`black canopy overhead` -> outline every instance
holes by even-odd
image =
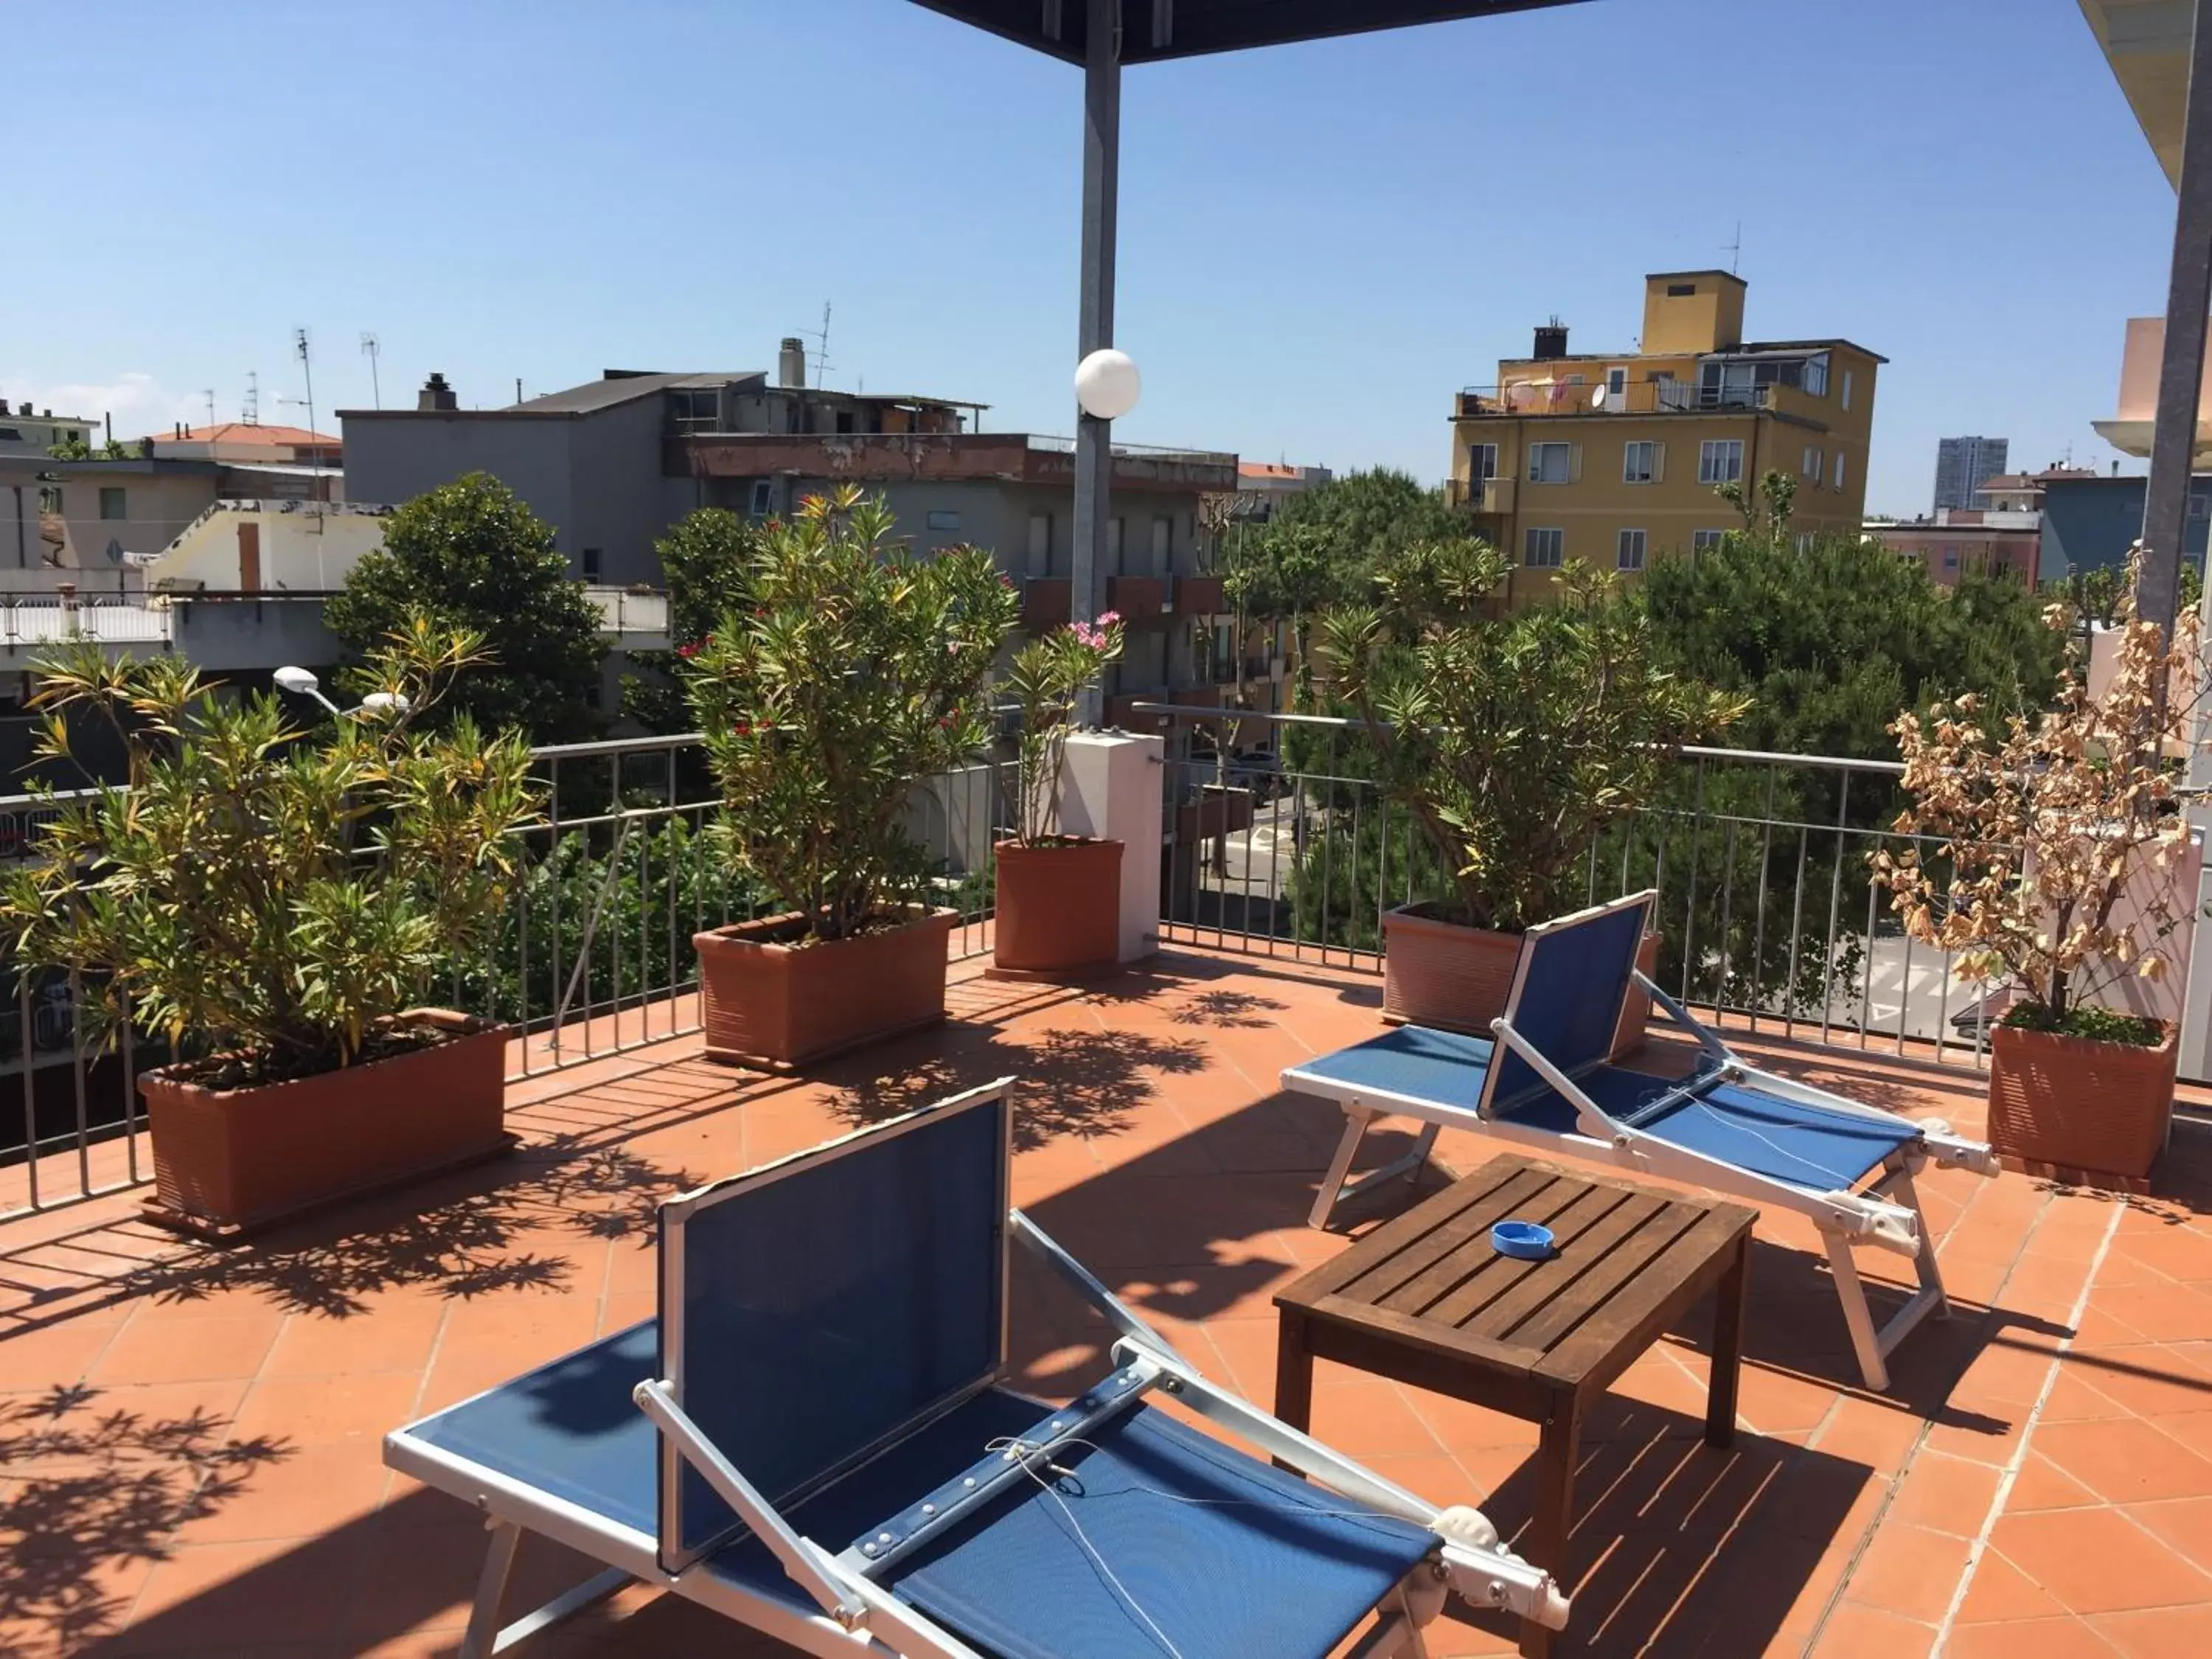
[[[1571,3],[1576,0],[1124,0],[1121,65],[1148,62]],[[1076,64],[1085,62],[1088,0],[916,0],[929,9]]]

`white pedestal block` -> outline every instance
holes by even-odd
[[[1164,740],[1160,737],[1081,732],[1068,738],[1062,777],[1058,822],[1063,833],[1120,840],[1122,843],[1119,961],[1131,962],[1153,953],[1158,949],[1161,852],[1163,839]]]

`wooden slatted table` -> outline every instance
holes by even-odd
[[[1275,1415],[1300,1430],[1310,1425],[1313,1360],[1330,1359],[1540,1424],[1534,1516],[1522,1554],[1565,1583],[1581,1417],[1589,1403],[1710,1288],[1717,1294],[1705,1440],[1718,1448],[1732,1443],[1753,1211],[1510,1155],[1499,1158],[1390,1222],[1278,1293],[1279,1352]],[[1504,1218],[1541,1223],[1555,1234],[1555,1254],[1544,1261],[1516,1261],[1492,1250],[1489,1230]],[[1548,1653],[1549,1632],[1524,1624],[1522,1652]]]

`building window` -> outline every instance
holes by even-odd
[[[1697,285],[1693,283],[1671,283],[1666,290],[1668,297],[1687,297],[1695,295],[1697,292]]]
[[[581,550],[581,562],[583,579],[590,582],[596,582],[601,580],[603,561],[602,550],[596,547],[586,547]]]
[[[1641,529],[1624,529],[1617,533],[1617,568],[1625,571],[1640,571],[1644,568],[1647,545],[1647,532]]]
[[[1109,520],[1106,553],[1106,574],[1110,576],[1124,575],[1125,519],[1118,515]]]
[[[2212,516],[2212,500],[2202,495],[2192,494],[2188,497],[2186,507],[2186,520],[2191,522],[2202,522]]]
[[[1493,443],[1479,443],[1469,446],[1468,454],[1468,477],[1476,485],[1498,476],[1498,446]]]
[[[719,428],[720,393],[717,389],[678,388],[669,392],[672,425],[679,433],[712,432]]]
[[[1557,528],[1532,528],[1527,530],[1525,538],[1524,564],[1531,568],[1559,568],[1563,563],[1564,530]]]
[[[771,513],[773,506],[773,486],[770,480],[762,479],[754,481],[751,490],[750,510],[750,515],[757,519],[764,519]]]
[[[1171,569],[1173,520],[1171,516],[1164,514],[1155,516],[1152,526],[1151,575],[1166,575]]]
[[[1828,389],[1829,358],[1826,353],[1811,357],[1805,364],[1802,377],[1802,387],[1810,396],[1825,397]]]
[[[1032,513],[1029,520],[1027,554],[1027,574],[1034,578],[1050,575],[1052,518],[1048,513]]]
[[[1663,447],[1656,441],[1636,441],[1624,444],[1624,482],[1630,483],[1648,483],[1658,481],[1661,477]]]
[[[99,489],[99,507],[100,518],[104,520],[124,520],[127,516],[126,492],[124,487],[108,486]]]
[[[1717,529],[1700,529],[1693,532],[1692,544],[1693,552],[1719,548],[1724,541],[1727,532]]]
[[[1841,407],[1847,411],[1852,407],[1854,378],[1852,371],[1846,369],[1842,372],[1840,396]]]
[[[961,527],[961,515],[957,510],[930,510],[927,515],[927,527],[933,532],[958,532]]]
[[[1845,489],[1847,471],[1847,453],[1838,451],[1834,457],[1832,481],[1834,488],[1839,492]]]
[[[1825,452],[1814,446],[1807,446],[1802,452],[1801,460],[1801,474],[1816,485],[1822,482],[1825,467]]]
[[[1540,483],[1565,483],[1570,481],[1572,445],[1564,442],[1539,442],[1529,446],[1528,482]]]
[[[43,514],[59,514],[62,511],[62,490],[57,486],[42,486],[39,492],[40,512]]]
[[[1713,484],[1741,480],[1743,469],[1743,441],[1737,440],[1705,440],[1701,444],[1698,478],[1701,483]]]
[[[1959,550],[1954,544],[1945,544],[1942,549],[1942,557],[1943,568],[1948,570],[1955,570],[1959,563]]]

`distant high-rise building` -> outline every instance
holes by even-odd
[[[1977,496],[1984,481],[2006,471],[2008,450],[2008,439],[1961,436],[1940,439],[1934,501],[1935,509],[1972,509],[1980,505]]]

